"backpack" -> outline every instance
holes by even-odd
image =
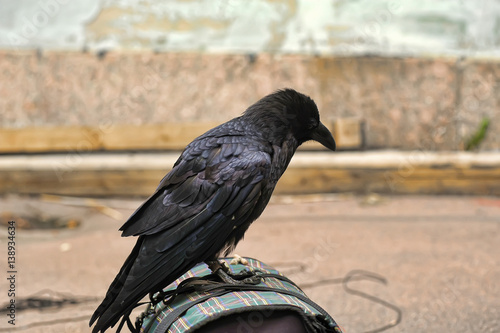
[[[199,264],[178,279],[162,291],[154,295],[150,295],[151,301],[146,309],[137,319],[135,327],[136,331],[143,333],[163,333],[200,332],[205,326],[220,327],[218,323],[230,322],[235,332],[259,332],[259,329],[272,320],[279,325],[291,325],[292,319],[302,323],[304,329],[300,332],[328,332],[342,333],[341,329],[330,315],[318,305],[308,298],[302,290],[293,282],[273,268],[255,259],[247,258],[248,264],[230,264],[233,258],[224,258],[219,260],[227,263],[229,267],[229,274],[235,279],[255,282],[236,285],[223,283],[204,263]],[[217,329],[213,331],[221,333],[222,329]]]

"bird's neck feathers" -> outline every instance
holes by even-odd
[[[249,119],[253,127],[275,146],[282,146],[286,142],[294,146],[294,150],[299,146],[299,142],[295,138],[293,134],[293,129],[291,124],[291,120],[293,117],[293,113],[286,107],[288,106],[278,103],[269,103],[261,100],[247,109],[244,114],[243,118]]]
[[[259,132],[264,133],[273,145],[281,146],[285,141],[293,146],[293,152],[304,142],[310,139],[308,136],[308,127],[311,123],[311,119],[316,119],[316,123],[319,123],[319,113],[316,105],[311,98],[292,89],[279,90],[261,99],[251,106],[244,112],[243,117],[249,119],[249,123],[253,124]]]

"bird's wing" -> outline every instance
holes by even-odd
[[[121,294],[129,300],[140,298],[155,288],[164,287],[165,281],[169,283],[197,263],[211,258],[224,248],[234,229],[248,221],[266,186],[271,162],[270,155],[251,145],[242,145],[231,143],[223,143],[211,149],[211,158],[201,159],[195,157],[188,160],[182,159],[162,182],[162,186],[129,220],[122,228],[125,235],[141,235],[142,244],[135,261],[128,275]]]
[[[190,230],[203,220],[219,213],[229,219],[239,211],[236,217],[242,217],[249,203],[253,201],[258,194],[260,187],[266,182],[271,169],[271,160],[270,153],[266,148],[253,142],[246,142],[244,137],[231,136],[222,138],[214,137],[193,142],[183,153],[170,172],[164,177],[157,190],[129,219],[122,227],[123,236],[137,235],[152,235],[164,230],[170,230],[170,234],[177,236],[185,230]]]

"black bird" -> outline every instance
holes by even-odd
[[[91,318],[90,326],[97,320],[93,333],[102,332],[116,324],[122,316],[128,316],[137,303],[149,293],[159,291],[200,262],[209,263],[212,268],[220,254],[226,255],[234,249],[251,223],[261,215],[269,200],[277,182],[286,169],[297,148],[307,140],[314,140],[335,151],[336,145],[330,131],[320,122],[318,108],[312,99],[291,89],[285,89],[266,96],[248,108],[242,115],[210,130],[197,138],[186,147],[170,172],[163,178],[154,194],[142,204],[121,228],[122,236],[139,236],[135,246],[111,285],[104,299]]]

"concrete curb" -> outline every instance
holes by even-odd
[[[437,152],[415,151],[409,152],[387,151],[372,151],[368,152],[297,152],[275,191],[279,193],[289,193],[353,192],[360,193],[374,192],[385,193],[400,193],[500,195],[500,152],[471,153],[467,152]],[[5,155],[0,158],[0,194],[11,193],[37,194],[42,193],[87,196],[147,196],[153,192],[160,180],[180,156],[178,152],[159,153],[155,152],[147,153],[131,153],[80,154],[76,153],[37,155]]]

